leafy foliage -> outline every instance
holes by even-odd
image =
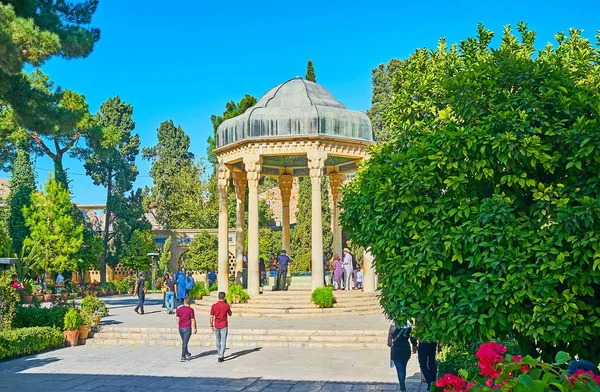
[[[387,65],[381,64],[372,70],[372,107],[366,112],[371,121],[376,140],[379,142],[389,141],[393,139],[393,129],[387,124],[386,111],[392,100],[392,87],[394,76],[402,63],[400,59],[391,59]]]
[[[232,284],[234,285],[230,285],[229,290],[226,296],[226,299],[229,304],[234,304],[247,303],[250,297],[244,289],[242,285],[238,285]]]
[[[312,227],[312,193],[311,180],[308,178],[299,178],[298,210],[296,216],[296,225],[291,231],[290,237],[292,250],[293,262],[291,267],[293,272],[302,272],[310,270],[311,249],[312,245],[311,237]],[[322,221],[323,243],[323,254],[326,259],[332,258],[333,233],[331,229],[331,208],[329,202],[328,178],[324,178],[321,185]],[[309,259],[309,263],[302,263],[300,262],[304,255],[308,255]]]
[[[27,228],[23,214],[23,208],[31,204],[31,196],[35,189],[35,179],[29,153],[25,146],[20,146],[17,150],[16,158],[14,162],[11,179],[10,193],[8,199],[9,212],[8,223],[8,227],[13,249],[18,256],[20,256],[24,240],[29,233],[29,229]]]
[[[269,259],[270,254],[273,253],[277,256],[281,252],[282,248],[282,235],[280,231],[274,231],[268,228],[259,228],[259,254],[265,261]]]
[[[16,304],[19,300],[19,296],[14,289],[6,284],[2,284],[4,285],[0,285],[0,331],[9,330],[11,328],[15,314],[15,310]]]
[[[82,320],[80,314],[73,308],[69,308],[65,314],[64,319],[64,331],[77,331],[82,325]]]
[[[168,272],[169,268],[169,264],[171,259],[171,253],[170,249],[172,240],[170,235],[166,239],[161,251],[160,256],[158,260],[159,275],[163,275]]]
[[[124,267],[133,269],[137,271],[145,271],[149,269],[151,265],[151,258],[146,254],[155,252],[156,248],[153,234],[148,230],[141,231],[136,229],[132,234],[129,241],[123,248],[123,255],[121,259],[121,263]]]
[[[82,310],[89,312],[93,314],[98,315],[103,317],[108,316],[109,312],[105,301],[99,300],[95,295],[89,295],[82,299],[80,306]]]
[[[190,244],[189,249],[183,256],[184,264],[186,270],[189,270],[207,272],[218,267],[218,237],[215,235],[210,233],[206,230],[201,230],[199,233],[195,234],[194,238]]]
[[[308,60],[307,67],[307,69],[305,77],[306,80],[316,83],[316,77],[312,61],[310,60]]]
[[[486,340],[512,333],[526,353],[539,348],[546,359],[567,346],[581,357],[599,361],[600,339],[600,244],[596,240],[600,234],[600,136],[599,51],[576,30],[557,35],[558,47],[548,47],[534,55],[534,33],[519,23],[520,40],[507,26],[498,49],[489,47],[493,33],[480,26],[477,35],[449,48],[442,39],[436,50],[418,50],[400,65],[392,89],[392,104],[385,113],[397,139],[374,148],[371,157],[344,191],[342,205],[342,226],[356,244],[371,247],[382,286],[382,304],[391,319],[414,318],[417,326],[424,325],[418,337],[432,341],[468,341],[479,334]]]
[[[61,330],[64,328],[64,318],[69,307],[59,306],[49,308],[45,307],[39,307],[19,306],[16,308],[15,317],[13,323],[13,328],[46,327],[55,327]]]
[[[45,186],[45,192],[35,192],[32,196],[32,205],[24,208],[24,215],[26,219],[26,224],[30,231],[29,236],[24,240],[25,256],[32,269],[38,272],[59,272],[77,269],[77,260],[75,256],[80,249],[83,239],[83,225],[76,223],[72,213],[73,208],[70,200],[69,191],[65,188],[50,175]]]
[[[64,338],[63,334],[59,329],[50,327],[33,327],[31,328],[22,328],[0,332],[0,361],[13,358],[40,353],[50,349],[57,348],[64,346]]]
[[[311,297],[312,301],[320,308],[332,308],[335,302],[335,298],[333,292],[333,287],[329,286],[324,287],[320,287],[312,291]]]

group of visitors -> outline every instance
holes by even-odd
[[[390,326],[388,337],[388,345],[391,350],[390,357],[391,366],[395,366],[400,386],[400,391],[406,391],[406,386],[405,382],[407,365],[412,353],[418,352],[418,358],[423,382],[427,383],[427,391],[429,391],[433,383],[437,378],[436,352],[439,344],[432,342],[424,342],[411,339],[412,326],[410,322],[402,323],[396,322]]]
[[[335,255],[329,269],[333,271],[333,285],[335,290],[343,290],[362,289],[363,276],[362,267],[358,265],[355,257],[348,248],[343,248],[343,258],[340,258],[340,254],[335,254]]]
[[[168,273],[164,275],[163,292],[163,305],[167,310],[169,314],[175,314],[180,336],[182,340],[182,347],[181,362],[189,360],[192,356],[189,351],[188,346],[191,335],[197,333],[197,327],[194,309],[191,306],[189,292],[195,284],[191,271],[180,270],[175,272],[172,279]],[[224,292],[218,292],[218,302],[211,307],[209,323],[211,330],[215,333],[218,358],[219,363],[224,361],[224,357],[228,330],[228,317],[233,314],[225,299],[226,295]],[[143,273],[140,273],[136,282],[133,295],[139,299],[138,304],[133,310],[139,314],[144,314],[144,303],[147,290]],[[213,285],[216,280],[216,274],[212,271]],[[175,298],[177,302],[177,309],[175,312]],[[211,285],[209,275],[209,286]]]
[[[262,287],[268,284],[268,275],[275,277],[275,286],[273,287],[273,291],[284,290],[285,292],[288,288],[287,283],[287,273],[292,261],[288,255],[286,250],[282,250],[279,256],[275,256],[275,254],[271,253],[267,262],[261,257],[259,259],[259,272],[260,286]],[[243,264],[241,281],[243,288],[248,289],[248,257],[245,253],[242,260]],[[267,263],[269,270],[269,274],[267,274]]]

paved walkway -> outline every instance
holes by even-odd
[[[389,351],[386,346],[379,349],[349,349],[260,347],[253,349],[227,349],[225,363],[217,363],[215,350],[197,348],[191,361],[180,363],[180,347],[100,346],[79,346],[0,363],[0,391],[42,391],[46,390],[128,392],[180,389],[195,391],[304,391],[397,391],[398,387],[395,369],[389,367]],[[235,318],[235,309],[229,328],[345,329],[349,331],[361,329],[387,330],[388,323],[383,316],[350,316],[326,318],[288,319]],[[137,300],[129,295],[104,298],[110,309],[110,316],[103,319],[101,324],[129,327],[176,327],[174,316],[161,313],[161,296],[153,294],[148,296],[145,316],[133,312]],[[426,391],[420,380],[417,357],[413,354],[407,370],[407,386],[409,391]],[[197,314],[199,327],[208,326],[208,314]]]
[[[80,346],[73,348],[66,348],[21,359],[0,363],[0,391],[46,391],[55,390],[78,391],[121,391],[134,392],[177,389],[196,391],[339,391],[397,391],[396,370],[389,367],[389,350],[361,350],[260,348],[247,350],[239,349],[227,350],[225,363],[217,363],[214,349],[193,353],[193,360],[182,363],[178,361],[179,347],[158,348],[154,347],[101,347]],[[419,383],[420,377],[415,355],[409,363],[407,382],[410,391],[425,391],[424,384]]]
[[[314,318],[265,318],[235,317],[235,306],[233,306],[233,315],[230,319],[230,328],[251,329],[337,329],[341,327],[352,330],[385,330],[389,329],[389,323],[383,315],[349,316]],[[158,294],[149,294],[146,298],[144,315],[138,315],[133,310],[137,304],[137,299],[129,295],[114,296],[102,298],[108,305],[110,315],[102,319],[101,325],[117,325],[125,327],[150,327],[155,328],[170,327],[176,327],[174,316],[162,313],[162,296]],[[207,311],[202,313],[197,311],[196,316],[199,327],[209,326],[209,315]],[[207,300],[217,300],[211,296]]]

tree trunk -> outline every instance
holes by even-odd
[[[68,181],[66,172],[64,169],[62,161],[62,154],[57,154],[53,159],[54,163],[55,175],[55,180],[61,184],[62,184],[64,188],[68,190],[69,189],[68,185]]]
[[[110,168],[108,172],[107,191],[106,203],[105,212],[105,217],[103,237],[103,253],[101,254],[99,266],[100,268],[100,284],[103,288],[106,284],[106,260],[108,249],[109,232],[111,211],[110,210],[110,203],[112,187],[112,171]]]

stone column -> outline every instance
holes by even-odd
[[[245,196],[247,183],[246,172],[232,172],[236,195],[236,254],[235,277],[235,283],[239,285],[241,281],[243,265],[243,260],[245,244]]]
[[[322,222],[321,182],[322,182],[323,171],[327,157],[327,153],[323,151],[315,150],[307,152],[308,164],[310,172],[312,195],[312,225],[311,229],[312,247],[312,286],[313,290],[324,285],[323,247]]]
[[[219,210],[218,244],[218,285],[219,291],[228,292],[229,274],[229,263],[228,240],[228,191],[230,175],[230,170],[225,164],[220,163],[218,167]]]
[[[375,292],[376,286],[375,271],[373,263],[374,259],[372,255],[369,250],[365,250],[363,254],[363,291],[366,292],[371,292],[369,293]]]
[[[289,255],[291,250],[290,241],[290,200],[293,181],[293,177],[290,175],[282,175],[279,179],[279,187],[281,196],[282,204],[282,248],[286,250]]]
[[[334,255],[339,254],[342,258],[342,230],[341,226],[339,222],[339,216],[340,212],[338,207],[340,195],[340,188],[344,180],[345,175],[338,173],[331,173],[329,176],[331,192],[332,192],[333,205],[332,212],[332,220],[333,242],[333,249]]]
[[[247,174],[248,188],[248,273],[248,294],[252,297],[259,295],[260,291],[259,262],[259,252],[258,235],[259,227],[258,204],[258,186],[260,177],[262,158],[259,154],[246,154],[243,159]]]

